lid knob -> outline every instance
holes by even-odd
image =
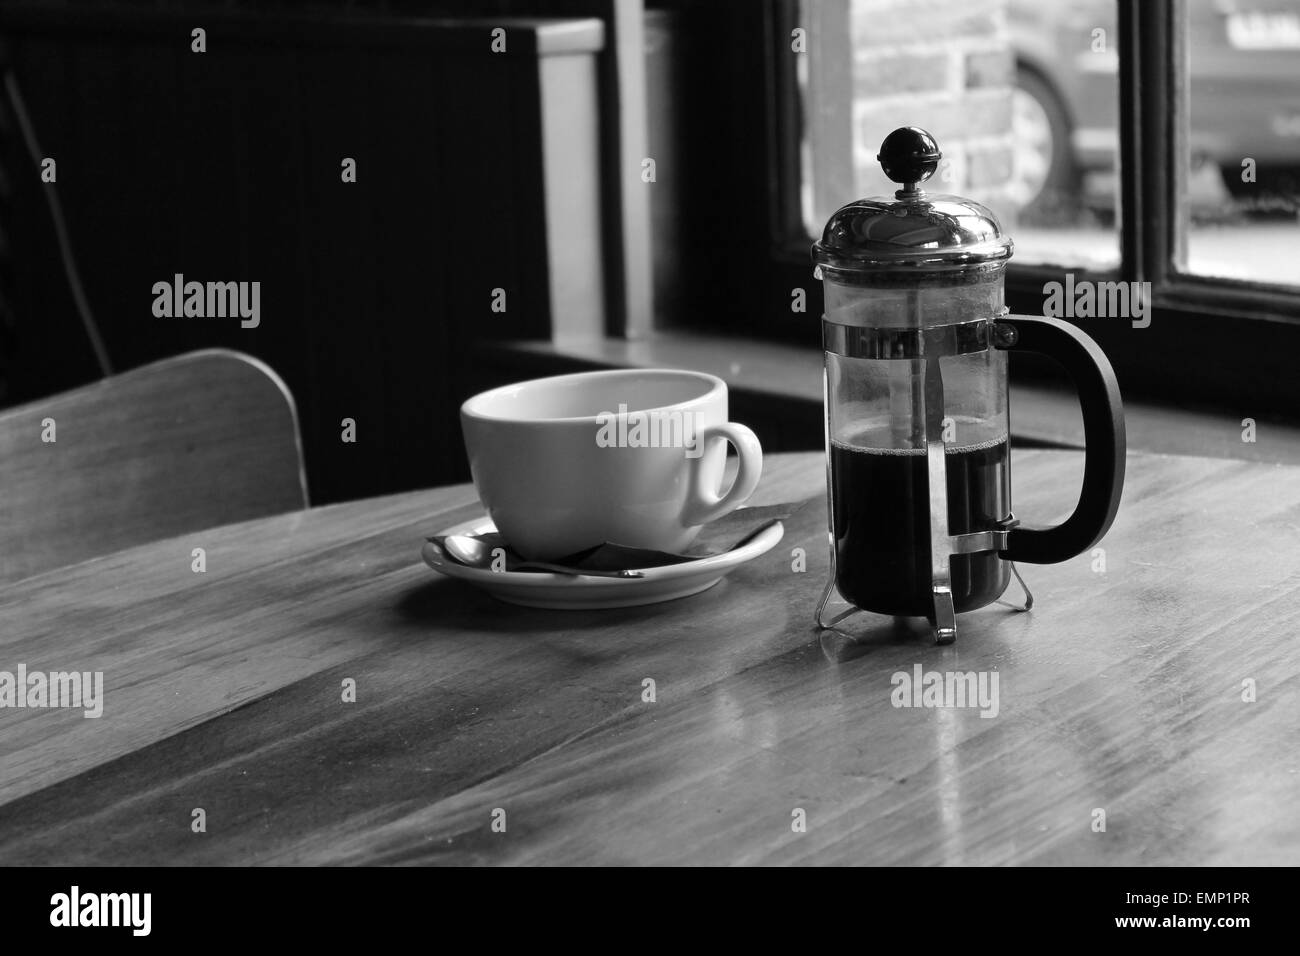
[[[904,186],[897,194],[897,199],[922,195],[919,186],[935,172],[942,155],[933,136],[925,130],[918,127],[901,127],[888,134],[882,143],[877,158],[886,176],[891,180]]]

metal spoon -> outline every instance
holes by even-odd
[[[442,546],[449,556],[461,564],[478,569],[489,569],[493,559],[492,547],[482,540],[470,535],[449,535],[442,539]],[[594,570],[582,570],[544,562],[522,562],[512,565],[508,570],[529,570],[546,571],[573,576],[583,576],[625,578],[644,578],[643,572],[632,570],[604,571]]]

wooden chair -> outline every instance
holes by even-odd
[[[307,495],[295,405],[285,383],[263,362],[229,350],[203,350],[160,361],[48,399],[0,412],[0,584],[153,540],[307,506]]]

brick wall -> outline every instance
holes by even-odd
[[[1012,170],[1011,87],[1014,78],[1007,23],[1007,0],[847,0],[852,54],[852,134],[854,169],[858,196],[890,194],[896,187],[884,177],[875,158],[882,139],[897,126],[912,125],[926,128],[937,138],[945,160],[925,188],[931,192],[956,193],[990,205],[1007,228],[1013,228],[1014,209],[1004,190]]]

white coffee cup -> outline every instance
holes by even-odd
[[[761,477],[762,455],[759,440],[748,427],[728,421],[728,386],[716,376],[689,371],[654,369],[586,372],[533,380],[489,390],[467,400],[461,407],[461,422],[474,485],[492,520],[514,550],[529,560],[554,560],[606,542],[641,548],[680,551],[689,545],[703,525],[730,512],[751,496]],[[730,489],[721,491],[728,441],[737,449],[739,468]]]

